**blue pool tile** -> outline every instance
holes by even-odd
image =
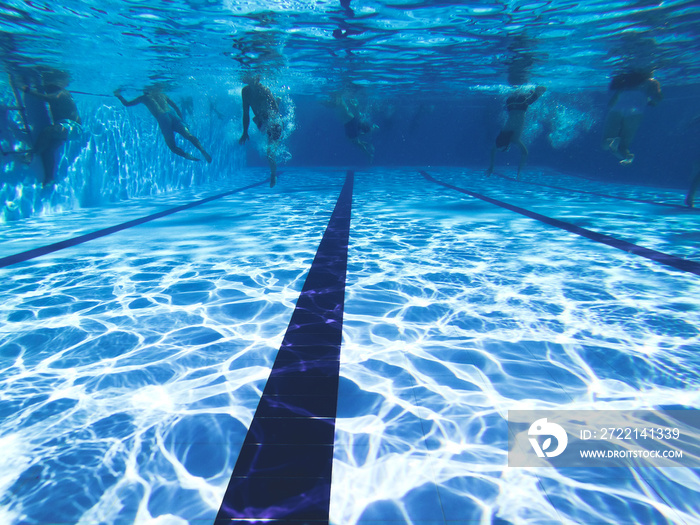
[[[624,491],[605,490],[599,487],[585,485],[572,490],[564,489],[559,491],[551,485],[545,489],[549,501],[562,517],[577,523],[608,523],[612,522],[622,525],[636,525],[640,524],[671,525],[676,521],[671,514],[665,515],[657,508],[660,502],[637,500],[628,497],[628,492]]]
[[[334,418],[336,415],[336,400],[335,396],[296,396],[278,395],[280,396],[264,396],[260,401],[256,413],[263,417],[300,417],[323,418]]]
[[[237,462],[237,467],[251,475],[266,477],[296,478],[298,477],[329,478],[331,474],[332,462],[332,444],[299,444],[292,445],[286,444],[274,445],[266,444],[245,444],[241,449]],[[319,446],[331,448],[328,454],[314,454]]]
[[[267,477],[260,476],[240,478],[233,476],[229,485],[230,496],[226,498],[214,525],[235,523],[237,519],[249,518],[247,523],[254,519],[269,519],[291,524],[304,520],[328,522],[328,500],[330,496],[330,481],[326,478],[309,478],[305,477],[293,478]]]
[[[318,341],[313,341],[313,334],[305,334],[302,341],[289,346],[285,340],[275,360],[275,368],[278,362],[286,368],[290,362],[296,363],[302,366],[317,366],[314,361],[321,360],[328,360],[339,361],[339,343],[332,340],[328,342],[324,340]],[[320,337],[319,339],[325,339]]]
[[[256,444],[264,443],[273,444],[314,444],[323,445],[333,442],[334,426],[334,420],[330,418],[321,419],[307,418],[276,418],[256,417],[251,424],[245,443]]]
[[[402,507],[410,518],[412,523],[435,523],[444,524],[445,517],[442,508],[436,485],[428,483],[411,491],[403,496],[400,501],[400,505],[393,501],[380,501],[370,504],[359,519],[358,524],[364,524],[379,522],[390,524],[399,523],[406,523]]]
[[[336,327],[326,324],[324,320],[320,319],[313,327],[313,329],[308,329],[303,326],[297,326],[290,329],[285,336],[281,348],[303,346],[318,346],[325,345],[330,346],[339,344],[340,334],[340,330]]]
[[[473,476],[463,476],[449,480],[437,488],[446,520],[463,520],[478,523],[482,521],[491,522],[492,520],[489,510],[494,504],[495,500],[499,493],[499,486],[494,482],[490,482],[484,478]]]
[[[337,352],[337,347],[332,347],[327,349],[323,348],[316,353],[313,348],[305,348],[310,356],[328,356],[328,359],[290,359],[294,356],[299,354],[290,351],[279,357],[289,357],[289,359],[281,359],[275,362],[275,368],[271,370],[270,378],[277,377],[294,377],[298,374],[308,378],[321,377],[326,377],[329,375],[337,375],[339,367],[339,359],[334,359],[329,356],[333,351]]]
[[[265,387],[263,395],[309,396],[315,394],[337,396],[338,388],[338,379],[337,375],[325,376],[308,376],[302,372],[295,377],[283,376],[278,376],[270,377]]]

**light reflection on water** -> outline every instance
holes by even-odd
[[[0,440],[11,449],[0,457],[2,508],[8,523],[59,520],[74,523],[148,522],[159,515],[162,523],[201,519],[213,521],[273,360],[336,197],[334,182],[327,182],[328,191],[320,189],[308,194],[252,191],[227,198],[181,216],[177,215],[6,271],[3,290],[2,379]]]
[[[698,523],[699,477],[689,469],[507,469],[506,417],[508,409],[622,409],[668,405],[698,406],[699,286],[697,278],[551,228],[426,182],[415,170],[357,172],[351,231],[330,521],[336,524],[453,522],[519,523]],[[188,523],[213,521],[291,313],[340,188],[342,173],[289,170],[275,190],[255,189],[3,271],[0,346],[0,521],[13,524],[63,520],[73,523]],[[655,235],[671,253],[689,253],[693,246],[663,236],[664,220],[692,232],[697,216],[669,212],[649,226],[635,205],[618,204],[617,224],[595,221],[624,233],[633,231],[639,244]],[[433,170],[435,176],[504,200],[517,201],[519,188],[474,172]],[[553,206],[547,190],[527,194],[533,208],[548,202],[553,217],[578,213],[576,200]]]
[[[595,469],[583,472],[507,468],[506,418],[508,409],[624,409],[665,405],[698,406],[698,278],[638,261],[628,255],[498,210],[457,194],[425,185],[410,171],[400,174],[401,186],[390,184],[374,191],[360,175],[356,186],[346,302],[331,512],[332,523],[372,523],[392,519],[402,523],[419,523],[420,519],[524,523],[699,523],[700,514],[693,504],[700,486],[695,472],[678,468],[635,472],[624,469]],[[442,170],[438,177],[510,202],[518,199],[517,185],[490,181],[465,170]],[[633,228],[640,243],[665,232],[636,212],[617,227],[624,233]],[[546,203],[550,215],[559,217],[576,211],[577,202],[555,206],[541,194],[542,202],[530,200],[530,208]],[[669,213],[669,219],[694,228],[696,218]],[[393,195],[391,207],[378,196],[381,192]],[[689,247],[673,246],[680,254]]]

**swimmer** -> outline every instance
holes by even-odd
[[[372,160],[374,156],[374,146],[362,138],[379,128],[377,125],[371,123],[364,112],[360,111],[360,105],[356,97],[352,96],[349,92],[345,91],[340,93],[336,93],[326,104],[338,110],[339,115],[344,124],[345,135],[351,142],[357,146]]]
[[[642,120],[645,106],[655,106],[662,98],[660,83],[652,77],[653,72],[637,71],[621,73],[613,77],[609,89],[614,92],[608,105],[609,109],[605,124],[602,148],[609,151],[618,159],[621,165],[630,165],[634,159],[634,155],[628,150]]]
[[[534,103],[547,89],[543,86],[538,86],[526,92],[520,90],[506,99],[506,107],[508,114],[506,123],[496,139],[495,144],[491,151],[491,156],[490,165],[487,171],[487,175],[493,175],[496,150],[506,152],[511,144],[515,144],[521,151],[521,159],[518,168],[516,180],[520,178],[521,171],[525,163],[528,156],[528,151],[521,138],[525,123],[525,114],[528,107]]]
[[[36,154],[40,155],[48,151],[54,150],[67,140],[78,137],[81,133],[81,119],[76,105],[71,94],[63,87],[56,84],[46,84],[43,93],[24,86],[23,91],[48,103],[53,124],[46,126],[41,130],[33,148],[26,152],[29,160]],[[44,185],[51,184],[53,180],[53,173],[54,169],[53,162],[45,162],[42,155],[42,162],[44,162]]]
[[[131,101],[127,101],[121,94],[119,89],[113,93],[125,107],[135,106],[142,103],[156,119],[167,146],[174,153],[189,160],[196,161],[201,160],[187,153],[175,143],[175,133],[179,134],[194,145],[202,154],[208,163],[212,163],[212,158],[205,150],[197,138],[192,134],[184,123],[182,113],[176,104],[156,87],[147,87],[143,89],[144,94]]]
[[[260,131],[267,135],[267,157],[271,172],[270,179],[270,187],[275,187],[277,175],[276,151],[283,132],[283,127],[278,102],[269,89],[261,84],[259,76],[254,76],[247,79],[247,84],[242,88],[243,132],[238,144],[243,145],[250,138],[248,132],[250,121],[250,110],[252,109],[254,116],[253,120]]]
[[[691,184],[685,199],[685,204],[689,207],[694,207],[694,200],[695,194],[700,184],[700,159],[696,159],[692,164],[691,173]],[[700,124],[700,114],[691,120],[688,126],[696,125]]]

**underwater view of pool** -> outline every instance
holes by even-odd
[[[316,432],[303,442],[278,446],[292,456],[296,447],[329,448],[333,455],[328,514],[334,524],[541,523],[699,523],[697,472],[688,468],[508,468],[507,411],[520,409],[607,410],[698,406],[699,288],[698,276],[560,229],[434,182],[441,182],[679,258],[696,259],[696,211],[677,211],[683,194],[651,188],[596,184],[550,170],[534,170],[520,182],[467,169],[370,169],[351,171],[321,168],[283,170],[277,188],[269,190],[264,170],[245,170],[226,186],[130,202],[128,207],[108,220],[103,210],[93,224],[89,210],[81,210],[77,227],[71,214],[53,219],[74,237],[128,220],[250,185],[248,189],[89,241],[3,268],[1,315],[3,319],[0,396],[0,522],[11,523],[213,523],[279,353],[342,187],[353,177],[344,294],[335,426],[329,443],[320,443]],[[40,246],[39,222],[4,234],[3,252],[24,252]],[[327,377],[313,375],[299,378],[305,398],[323,397]]]
[[[0,11],[0,525],[628,525],[700,525],[700,8],[696,0],[487,0],[475,2],[416,0],[3,0]]]

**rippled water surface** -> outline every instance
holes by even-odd
[[[333,524],[433,523],[699,523],[700,480],[691,469],[546,469],[506,468],[508,409],[619,409],[698,405],[700,322],[698,277],[553,228],[427,181],[414,169],[357,171],[353,202],[330,513]],[[263,186],[3,270],[0,312],[3,321],[0,362],[0,521],[4,523],[212,523],[299,293],[345,176],[341,170],[285,170],[275,191]],[[595,206],[598,212],[586,219],[585,227],[697,261],[696,216],[656,204],[625,202],[574,193],[581,180],[550,170],[534,171],[520,183],[470,170],[431,169],[436,178],[516,205],[526,198],[531,210],[546,206],[548,215],[576,223],[582,207]],[[671,191],[628,187],[625,196],[672,205],[683,197]],[[142,211],[175,205],[193,196],[184,194],[149,201]],[[229,182],[234,188],[264,178],[264,172],[252,170]],[[616,186],[587,183],[586,189],[615,196]],[[568,196],[551,204],[553,191]]]
[[[505,0],[482,2],[431,0],[64,0],[0,1],[0,154],[0,524],[213,524],[349,167],[355,171],[329,511],[332,525],[700,524],[700,476],[691,468],[508,468],[508,410],[617,410],[700,407],[700,282],[697,274],[664,263],[679,260],[691,269],[700,263],[699,211],[683,205],[697,144],[700,73],[700,7],[696,0]],[[611,76],[627,70],[653,70],[666,98],[647,111],[633,146],[636,161],[627,167],[600,150]],[[58,150],[54,184],[43,186],[47,169],[25,155],[48,116],[39,97],[20,94],[25,83],[36,88],[54,78],[67,83],[82,116],[83,134]],[[258,74],[280,103],[284,124],[279,183],[269,188],[264,133],[251,126],[251,142],[241,147],[241,87]],[[144,107],[123,107],[112,93],[119,87],[129,100],[155,84],[180,105],[189,128],[211,154],[213,162],[190,162],[167,150],[157,123]],[[528,110],[523,139],[532,152],[521,180],[514,180],[514,154],[500,155],[494,176],[483,175],[494,139],[506,118],[504,98],[516,85],[546,85],[546,94]],[[9,257],[237,189],[227,196],[95,239],[9,265]],[[355,98],[357,112],[373,124],[374,158],[364,154],[349,138],[332,105],[342,93]],[[566,231],[497,205],[488,198],[571,225]],[[578,228],[615,241],[617,248],[570,232]],[[632,245],[661,253],[644,258]]]
[[[454,95],[504,82],[504,65],[518,56],[533,66],[533,75],[540,83],[543,79],[563,90],[606,86],[608,71],[621,65],[662,68],[661,81],[679,84],[696,83],[700,77],[697,30],[700,13],[694,0],[643,0],[627,1],[511,0],[487,2],[457,2],[417,0],[343,1],[184,0],[143,2],[137,0],[92,2],[69,0],[61,3],[9,0],[0,9],[0,30],[5,31],[4,46],[9,60],[21,64],[43,63],[71,71],[76,81],[74,89],[106,94],[119,85],[138,88],[149,81],[158,80],[181,86],[195,85],[193,92],[223,92],[238,81],[238,72],[252,68],[263,70],[296,93],[321,93],[344,78],[391,92],[415,96]]]

